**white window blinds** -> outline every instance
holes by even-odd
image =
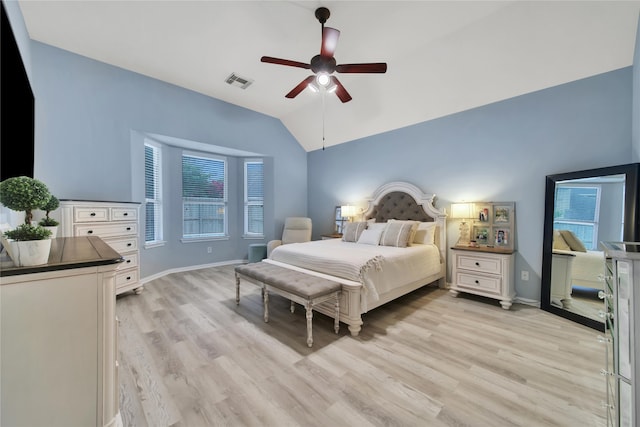
[[[248,236],[263,236],[264,232],[264,170],[262,160],[246,160],[244,163],[244,196],[244,220],[245,228],[244,233]]]
[[[201,155],[183,154],[182,159],[183,223],[183,238],[192,238],[222,237],[226,235],[227,225],[227,181],[226,159]]]
[[[148,144],[144,144],[145,154],[145,243],[150,243],[162,241],[162,211],[161,190],[160,167],[160,147]]]

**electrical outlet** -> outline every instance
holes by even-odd
[[[529,272],[525,270],[522,270],[521,273],[521,280],[524,281],[528,281],[529,279]]]
[[[207,253],[212,253],[212,247],[207,247]]]

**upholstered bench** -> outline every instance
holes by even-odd
[[[341,285],[336,282],[275,265],[265,262],[250,263],[235,266],[236,284],[236,304],[239,304],[240,296],[240,277],[262,287],[264,308],[264,321],[268,322],[269,315],[268,304],[270,291],[285,297],[291,300],[291,312],[294,313],[294,302],[301,304],[306,308],[307,331],[307,343],[310,348],[313,344],[312,329],[313,306],[331,299],[335,299],[335,312],[334,329],[337,334],[339,330],[339,301]]]

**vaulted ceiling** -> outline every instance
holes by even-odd
[[[323,128],[327,147],[631,65],[640,9],[640,1],[227,1],[45,1],[19,1],[29,35],[32,39],[204,94],[278,118],[308,152],[322,147]],[[388,62],[387,74],[336,74],[354,99],[342,104],[334,94],[314,93],[307,89],[292,100],[283,96],[310,74],[309,70],[259,62],[262,55],[307,62],[320,51],[321,28],[313,13],[318,6],[330,8],[331,16],[325,25],[342,31],[334,56],[338,63]],[[254,82],[245,89],[225,83],[231,72]]]

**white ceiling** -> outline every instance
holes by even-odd
[[[329,146],[372,135],[627,66],[632,65],[640,1],[407,1],[48,1],[19,0],[30,38],[186,88],[280,119],[307,152],[322,147],[323,97],[306,90],[292,100],[283,96],[312,72],[308,70],[259,62],[263,54],[307,63],[320,50],[321,28],[313,13],[318,6],[326,6],[332,13],[326,25],[342,31],[334,57],[339,63],[388,62],[387,74],[336,74],[354,99],[343,105],[334,94],[325,95],[325,145]],[[255,81],[245,91],[224,81],[232,72]]]

